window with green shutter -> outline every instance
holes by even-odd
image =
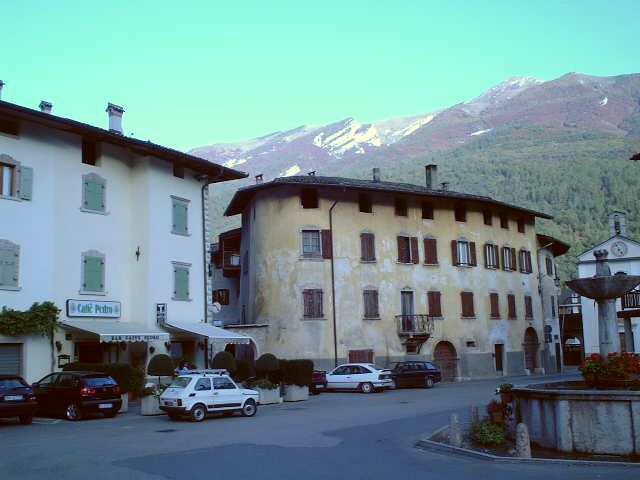
[[[82,260],[83,275],[82,276],[82,291],[87,292],[96,292],[101,293],[105,291],[104,283],[105,261],[104,257],[100,254],[91,252],[83,255]]]
[[[185,265],[180,265],[174,264],[174,289],[173,300],[189,300],[189,267]]]
[[[184,199],[180,199],[172,196],[172,233],[186,235],[188,234],[188,209],[189,201]]]
[[[82,209],[87,211],[100,212],[105,212],[106,200],[106,184],[105,180],[97,175],[92,173],[83,176],[83,200]]]
[[[33,168],[25,166],[21,166],[19,170],[19,190],[18,195],[20,199],[27,200],[32,200],[32,194],[33,186],[32,188],[33,178]]]
[[[0,289],[5,289],[14,290],[18,289],[19,257],[19,246],[6,240],[0,240]]]

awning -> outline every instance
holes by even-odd
[[[160,341],[169,341],[170,337],[169,333],[150,327],[128,322],[104,320],[80,320],[76,321],[64,320],[60,322],[62,327],[74,329],[98,335],[100,342],[137,342]]]
[[[208,338],[212,342],[223,344],[250,344],[252,340],[251,337],[237,333],[205,323],[189,323],[171,322],[167,321],[165,324],[167,327]]]

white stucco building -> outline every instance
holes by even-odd
[[[207,307],[212,295],[208,274],[208,206],[209,184],[245,177],[243,173],[159,145],[123,136],[121,127],[122,107],[108,104],[109,131],[50,114],[51,105],[44,101],[39,112],[0,100],[0,307],[26,311],[34,302],[53,301],[61,309],[60,324],[52,340],[36,335],[0,336],[0,373],[20,373],[29,381],[35,381],[68,361],[120,361],[143,367],[153,353],[169,353],[202,366],[206,361],[212,338],[227,333],[208,324]],[[158,324],[156,310],[166,304],[166,322]]]
[[[608,261],[612,274],[640,275],[640,242],[627,237],[626,216],[623,212],[614,212],[609,216],[610,238],[582,253],[578,258],[578,275],[580,279],[595,276],[595,262],[594,251],[605,249],[608,253]],[[632,344],[634,352],[640,352],[640,293],[627,295],[624,305],[622,298],[616,301],[619,323],[619,331],[623,348],[627,342],[627,352]],[[582,321],[584,333],[585,356],[599,351],[599,343],[597,313],[597,305],[595,301],[585,297],[581,297],[581,303]],[[630,327],[632,339],[625,331],[625,320],[627,324],[627,331]]]

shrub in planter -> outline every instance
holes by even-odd
[[[257,378],[267,378],[276,383],[279,379],[279,375],[278,375],[280,368],[280,361],[273,355],[268,353],[260,356],[256,361],[255,368],[256,366],[256,374]]]
[[[212,361],[212,368],[217,369],[223,369],[227,370],[230,374],[234,374],[237,368],[237,364],[235,358],[230,352],[222,351],[217,353],[214,357]]]
[[[496,394],[499,394],[503,403],[510,403],[513,398],[512,392],[513,384],[509,383],[500,384],[496,390]]]
[[[251,384],[250,388],[254,389],[259,392],[260,397],[258,402],[262,405],[269,404],[274,404],[281,403],[282,399],[280,393],[280,385],[274,383],[267,379],[262,378],[255,381]]]
[[[473,423],[471,427],[470,434],[472,440],[477,443],[484,446],[496,447],[504,445],[506,441],[506,435],[503,429],[498,425],[487,419],[483,419],[483,420]]]
[[[281,363],[281,368],[283,379],[285,386],[284,401],[299,401],[308,399],[309,390],[308,388],[311,383],[313,368],[313,362],[309,360],[288,360]]]
[[[152,357],[148,365],[147,370],[147,374],[151,376],[155,376],[159,377],[164,376],[174,376],[174,367],[172,359],[168,355],[164,354],[157,354]]]
[[[236,362],[236,369],[233,375],[233,379],[237,382],[242,382],[248,379],[250,375],[250,366],[247,360],[241,359],[237,359]]]

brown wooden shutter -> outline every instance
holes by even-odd
[[[504,252],[506,251],[508,247],[502,247],[500,251],[500,257],[502,265],[502,269],[505,271],[507,271],[510,267],[510,265],[507,265],[505,261],[505,254]]]
[[[303,293],[304,313],[304,317],[312,317],[313,315],[313,294],[312,290],[304,290]]]
[[[323,291],[319,289],[315,289],[317,290],[313,290],[314,317],[319,318],[323,316]]]
[[[524,297],[525,305],[525,315],[528,319],[533,317],[532,298],[531,296],[526,296]]]
[[[456,240],[452,240],[451,243],[451,248],[452,264],[455,265],[459,265],[457,246],[457,242]]]
[[[321,231],[322,251],[322,258],[327,259],[332,259],[332,242],[331,231],[325,229]]]
[[[499,308],[499,298],[497,293],[490,293],[490,314],[491,318],[498,318],[500,317]]]
[[[528,265],[528,272],[526,273],[532,273],[533,270],[532,267],[531,252],[527,250],[526,254]]]
[[[432,238],[425,238],[423,244],[424,242],[424,248],[425,264],[434,265],[438,263],[437,254],[437,243],[436,239]]]
[[[473,298],[473,292],[461,292],[462,316],[465,317],[474,317]]]
[[[478,266],[477,265],[476,245],[475,242],[471,242],[469,243],[470,255],[470,265],[474,266]]]
[[[369,261],[372,260],[371,255],[369,238],[370,234],[366,233],[362,233],[360,236],[361,242],[361,260],[365,261]]]
[[[486,243],[483,247],[484,264],[485,268],[487,268],[489,267],[488,260],[487,249],[492,247]]]
[[[427,293],[427,300],[429,312],[429,315],[433,317],[442,317],[441,307],[440,296],[441,295],[439,291],[431,291]]]
[[[512,319],[516,318],[516,310],[515,297],[513,294],[509,294],[508,296],[507,294],[508,306],[508,318]]]
[[[404,238],[406,237],[399,236],[397,237],[398,257],[398,262],[404,263],[406,260],[406,244]]]
[[[411,252],[410,251],[411,258],[411,262],[414,264],[418,264],[419,262],[418,237],[411,237],[410,242],[411,248],[410,246]]]

